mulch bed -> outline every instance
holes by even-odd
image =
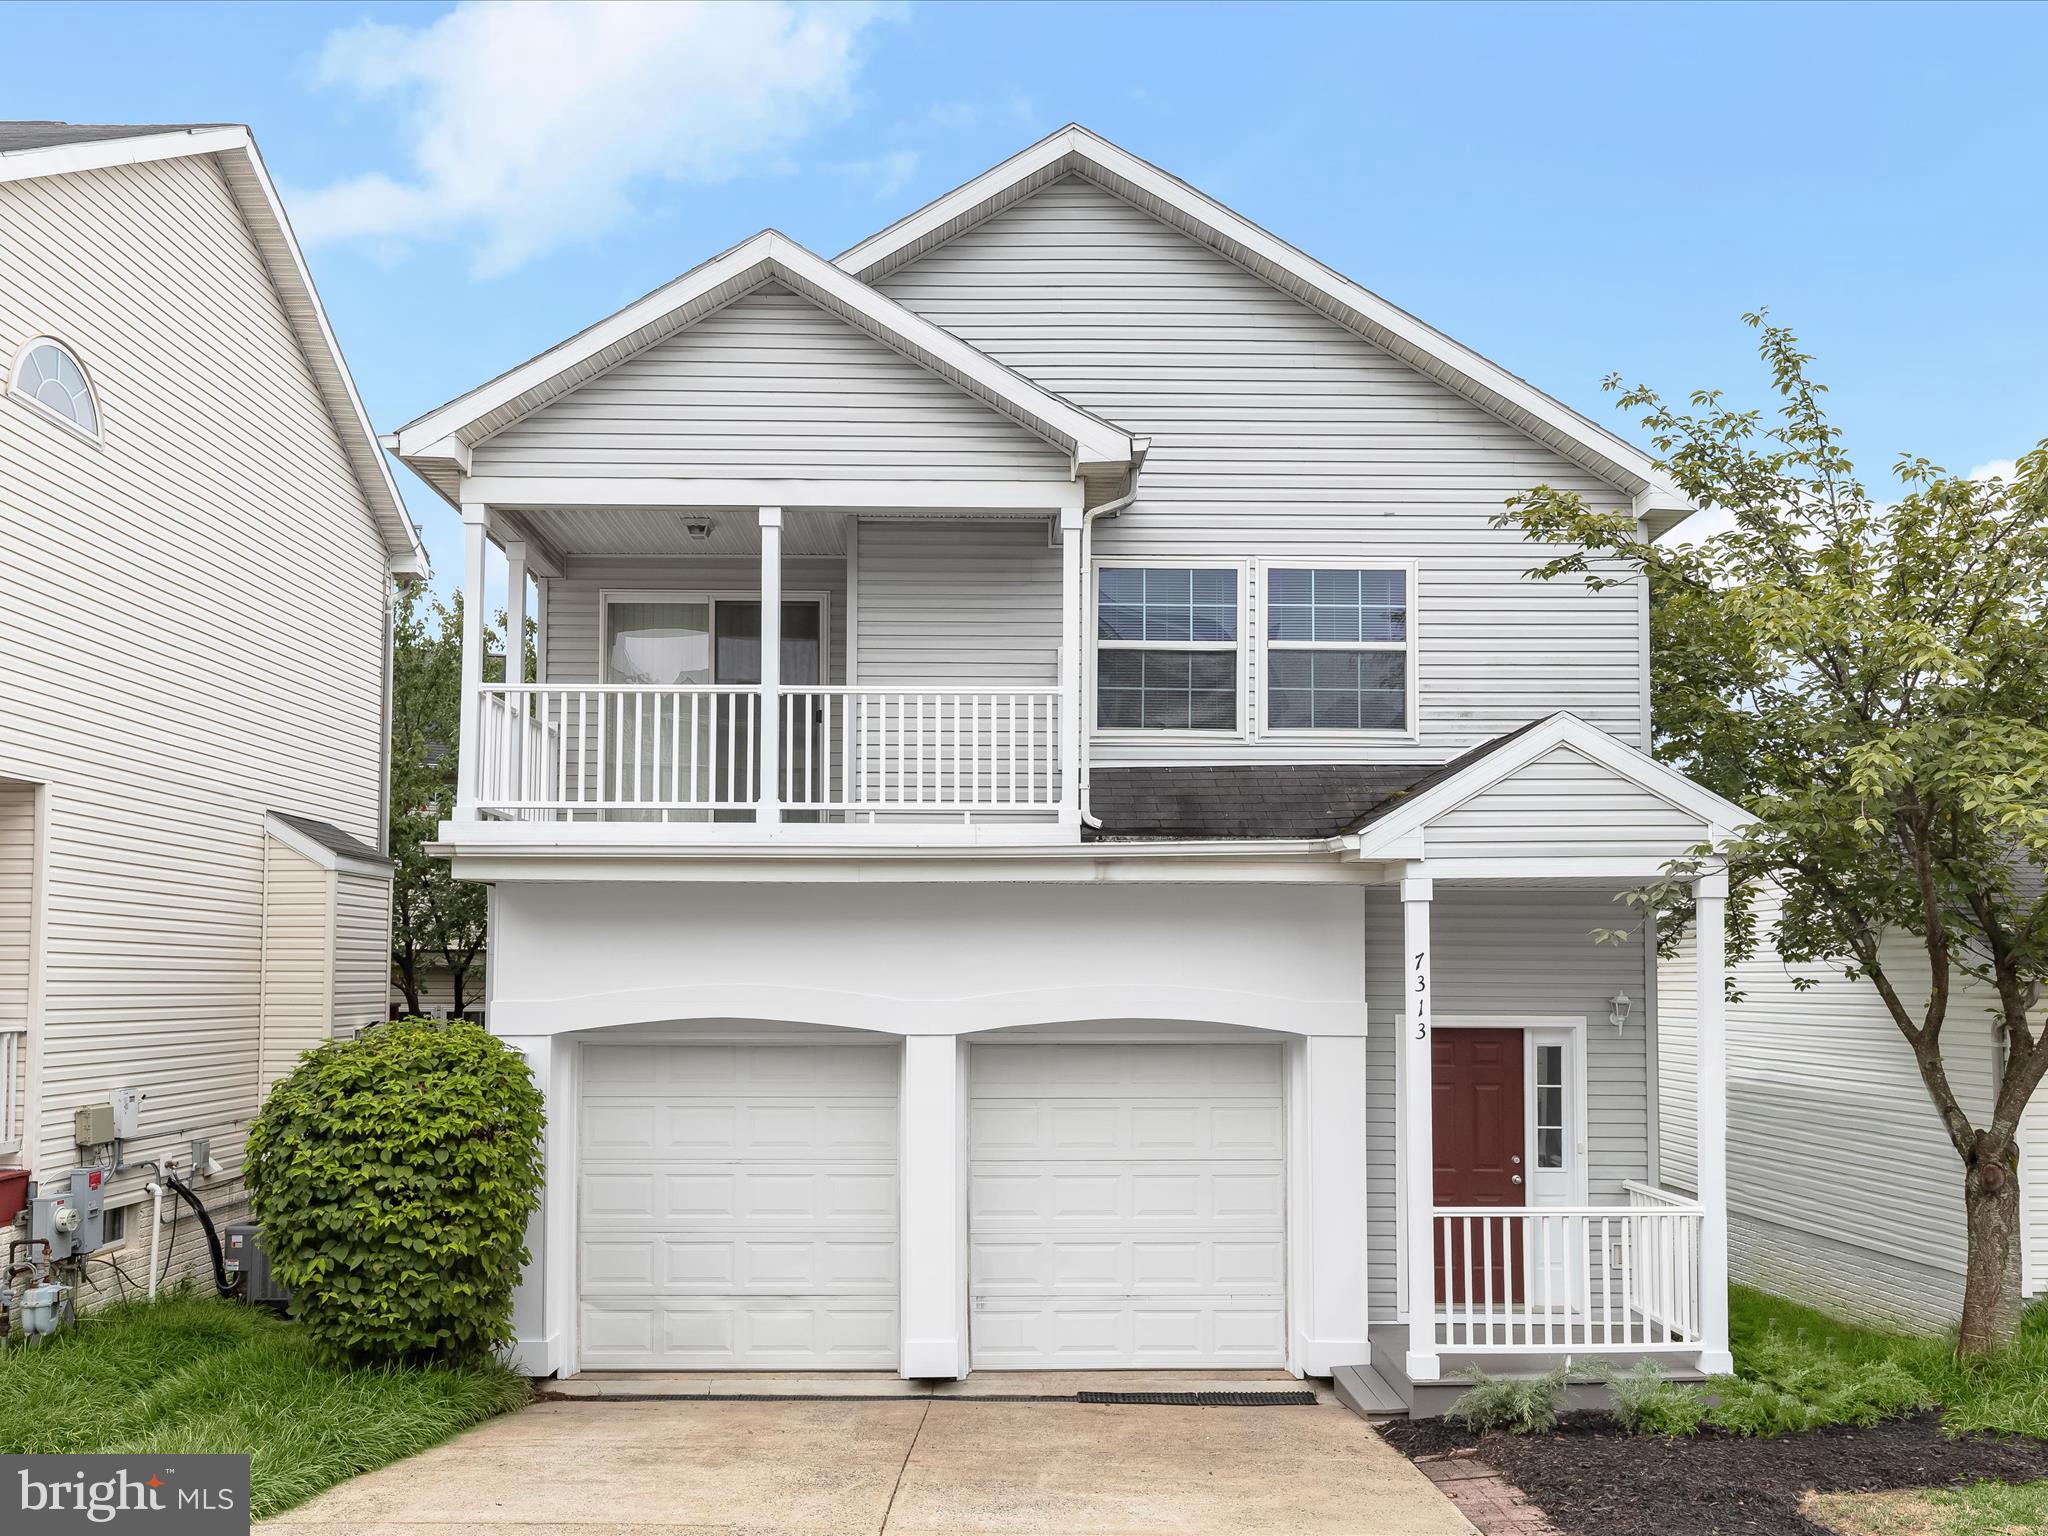
[[[2027,1482],[2048,1479],[2048,1443],[2018,1437],[1942,1436],[1937,1414],[1920,1415],[1865,1429],[1825,1429],[1771,1439],[1745,1439],[1710,1430],[1696,1437],[1669,1439],[1624,1434],[1605,1414],[1572,1414],[1547,1436],[1476,1436],[1439,1419],[1381,1425],[1380,1434],[1412,1460],[1470,1448],[1517,1486],[1565,1536],[1612,1536],[1626,1532],[1652,1532],[1659,1536],[1831,1536],[1827,1528],[1801,1517],[1797,1507],[1806,1492],[1873,1492],[1963,1484],[1980,1480]]]

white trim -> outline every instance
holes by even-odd
[[[1657,521],[1660,533],[1694,510],[1674,482],[1641,450],[1604,430],[1492,362],[1315,260],[1185,183],[1076,124],[1072,123],[837,257],[838,267],[870,282],[1064,174],[1080,173],[1152,212],[1169,215],[1178,228],[1426,373],[1630,494],[1645,494],[1665,518]]]
[[[1114,742],[1156,741],[1202,743],[1254,740],[1250,716],[1250,664],[1248,632],[1254,619],[1251,602],[1254,562],[1246,558],[1117,556],[1096,558],[1088,575],[1089,607],[1085,623],[1087,735],[1091,741]],[[1099,687],[1100,651],[1106,646],[1113,650],[1170,651],[1211,654],[1235,650],[1236,724],[1232,729],[1099,727]],[[1231,643],[1196,641],[1103,641],[1100,636],[1101,574],[1106,569],[1188,570],[1229,569],[1237,574],[1237,638]]]
[[[1255,714],[1254,740],[1287,742],[1418,741],[1421,735],[1419,688],[1419,564],[1413,559],[1322,558],[1261,556],[1253,561],[1257,600],[1254,613],[1257,633],[1253,638],[1260,661],[1251,706]],[[1284,651],[1395,652],[1404,653],[1405,726],[1393,728],[1272,728],[1268,723],[1268,700],[1272,691],[1270,657],[1276,646]],[[1400,642],[1326,642],[1274,641],[1269,637],[1270,577],[1278,570],[1314,572],[1320,570],[1397,571],[1404,574],[1406,640]]]
[[[1717,839],[1749,819],[1740,808],[1615,737],[1567,712],[1558,712],[1407,802],[1347,838],[1362,859],[1379,857],[1377,850],[1415,832],[1560,746],[1568,747],[1677,809],[1698,816],[1706,836]],[[1440,878],[1483,878],[1458,870],[1449,862],[1431,861],[1432,872]],[[1563,860],[1562,874],[1592,873],[1592,865]]]
[[[90,371],[77,350],[59,337],[45,333],[29,337],[17,350],[8,377],[5,395],[103,451],[106,447],[106,419],[102,397]],[[87,399],[92,408],[96,429],[90,430],[71,418],[61,414],[21,387],[21,372],[30,353],[44,344],[56,348],[79,372],[85,384]]]
[[[906,519],[925,512],[947,518],[969,513],[1038,518],[1084,505],[1085,485],[1065,480],[754,480],[677,477],[592,477],[464,476],[460,482],[460,501],[513,510],[545,511],[596,507],[729,510],[764,505],[822,510],[871,511]]]
[[[772,228],[741,242],[548,351],[398,429],[398,455],[409,464],[428,462],[427,449],[451,436],[473,445],[595,375],[772,279],[782,283],[1016,420],[1020,425],[1070,451],[1077,469],[1128,466],[1134,453],[1130,435],[1031,382],[945,330],[904,308]],[[759,497],[753,503],[787,504],[774,497]]]
[[[270,813],[265,813],[264,824],[266,835],[326,870],[387,880],[394,879],[395,867],[391,860],[380,857],[363,857],[340,852],[329,848]]]

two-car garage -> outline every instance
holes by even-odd
[[[586,1369],[892,1369],[898,1360],[900,1044],[849,1034],[814,1041],[597,1043],[584,1048],[578,1114],[578,1362]],[[964,1141],[969,1339],[974,1368],[1275,1367],[1285,1362],[1285,1119],[1279,1046],[1229,1043],[1014,1043],[998,1040],[968,1050]]]

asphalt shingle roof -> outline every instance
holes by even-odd
[[[51,120],[0,121],[0,153],[168,133],[196,131],[229,125],[216,123],[123,125],[75,124]]]
[[[269,814],[333,853],[352,858],[385,863],[392,862],[372,847],[330,823],[301,815],[272,810]]]

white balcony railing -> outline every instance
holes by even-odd
[[[1517,1353],[1602,1352],[1620,1354],[1700,1348],[1702,1340],[1699,1275],[1701,1207],[1648,1186],[1630,1185],[1627,1205],[1506,1209],[1494,1207],[1436,1208],[1432,1226],[1436,1278],[1435,1341],[1444,1350]]]
[[[23,1134],[22,1121],[26,1065],[26,1030],[24,1025],[0,1024],[0,1155],[16,1153],[21,1149]]]
[[[1053,688],[892,689],[810,686],[783,689],[765,708],[760,687],[484,684],[480,700],[477,804],[486,817],[533,820],[744,819],[762,806],[761,733],[764,718],[776,720],[779,731],[773,799],[785,815],[807,820],[923,819],[1053,813],[1061,806],[1061,695]]]

